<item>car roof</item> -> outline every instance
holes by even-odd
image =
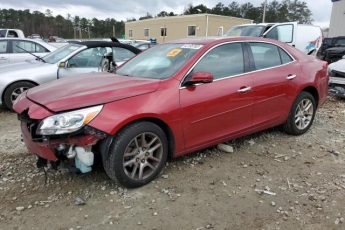
[[[172,41],[166,43],[184,43],[199,44],[206,45],[216,43],[232,42],[243,41],[261,41],[273,43],[277,43],[277,41],[275,40],[258,37],[240,36],[225,36],[221,37],[217,36],[218,37],[205,37],[189,38]]]
[[[57,48],[53,46],[46,42],[42,40],[36,39],[23,38],[13,37],[1,37],[0,40],[14,40],[29,41],[37,43],[45,47],[46,48],[47,48],[51,51],[57,50],[55,49]]]
[[[116,42],[98,41],[72,41],[69,43],[73,44],[77,44],[87,46],[88,48],[103,47],[121,47],[130,50],[136,54],[141,52],[141,50],[134,47],[130,45]]]

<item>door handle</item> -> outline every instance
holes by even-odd
[[[238,90],[239,93],[245,93],[251,91],[252,88],[248,86],[247,87],[243,87]]]
[[[0,60],[7,60],[9,58],[4,57],[0,57]]]
[[[285,78],[288,80],[292,80],[298,76],[294,74],[290,74]]]

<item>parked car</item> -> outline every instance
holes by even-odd
[[[328,85],[327,63],[307,55],[279,41],[257,38],[233,37],[231,38],[186,39],[155,46],[132,59],[118,69],[115,73],[94,73],[83,76],[55,81],[29,90],[18,98],[13,107],[19,116],[24,141],[29,150],[40,158],[40,162],[74,159],[77,168],[82,172],[90,171],[93,164],[94,154],[101,154],[105,171],[109,177],[128,187],[138,187],[150,182],[158,175],[164,166],[167,158],[180,156],[225,141],[282,124],[287,133],[297,135],[305,133],[312,125],[317,108],[326,100]]]
[[[330,95],[336,96],[338,97],[345,98],[345,54],[342,59],[329,65],[329,73],[330,77],[329,84],[329,91]]]
[[[25,36],[22,30],[16,29],[4,29],[0,28],[0,38],[16,37],[17,38],[25,38]]]
[[[345,54],[345,46],[343,47],[336,47],[330,48],[325,51],[325,56],[324,60],[328,62],[328,63],[332,63],[337,61],[341,59]]]
[[[111,71],[115,67],[114,63],[119,66],[140,52],[140,50],[132,46],[118,43],[90,41],[88,42],[75,42],[56,50],[53,52],[37,60],[0,66],[0,105],[2,104],[11,110],[13,101],[22,93],[28,89],[43,83],[66,77],[70,77],[78,74],[101,71]]]
[[[317,53],[317,56],[319,59],[328,61],[329,63],[336,60],[331,57],[330,58],[330,53],[338,53],[337,51],[338,49],[342,51],[343,50],[345,49],[345,36],[341,36],[337,37],[329,38],[324,38],[321,46]],[[341,59],[342,56],[336,56],[337,60]],[[329,51],[331,52],[326,55],[326,51],[330,50],[328,49],[332,49]]]
[[[156,45],[157,45],[157,43],[145,42],[138,42],[140,43],[135,43],[134,46],[139,49],[141,50],[145,50],[150,48]]]
[[[241,25],[232,27],[224,36],[242,36],[263,37],[278,40],[286,43],[298,49],[307,54],[315,54],[320,47],[322,43],[323,34],[321,28],[317,26],[303,24],[299,24],[296,22],[288,22],[284,23],[271,23],[249,24]]]
[[[35,39],[42,39],[43,37],[41,35],[37,34],[32,34],[30,37],[30,38]]]
[[[38,57],[42,57],[55,50],[56,48],[43,41],[23,38],[0,38],[0,65],[21,62],[28,60],[33,60]]]

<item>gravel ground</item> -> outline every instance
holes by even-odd
[[[44,173],[35,168],[35,157],[29,154],[20,140],[19,124],[14,114],[0,109],[0,229],[200,229],[302,229],[306,230],[329,229],[345,229],[345,167],[345,100],[330,98],[318,111],[314,125],[309,132],[301,136],[289,136],[276,129],[269,130],[229,142],[234,149],[234,153],[225,153],[214,147],[175,160],[169,163],[161,176],[153,182],[141,188],[129,190],[120,187],[109,180],[101,167],[86,175],[73,175],[63,169],[57,171],[49,170],[46,185]]]

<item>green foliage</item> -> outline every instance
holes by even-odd
[[[61,15],[53,16],[53,12],[48,9],[43,13],[38,11],[33,11],[32,13],[28,10],[0,9],[0,28],[14,28],[23,30],[25,35],[29,36],[30,35],[36,33],[47,38],[51,35],[67,38],[90,38],[101,38],[112,36],[113,30],[113,26],[115,26],[115,35],[120,38],[124,33],[124,21],[116,21],[115,19],[109,18],[103,20],[82,18],[78,16],[72,17],[68,13],[65,18]]]

